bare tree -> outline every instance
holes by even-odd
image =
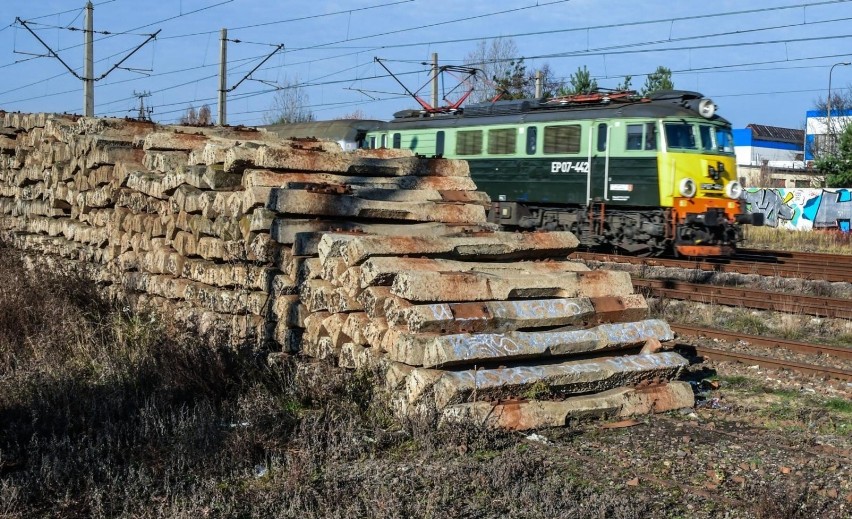
[[[197,110],[191,104],[180,120],[180,125],[195,126],[210,126],[213,122],[210,106],[206,104]]]
[[[499,87],[496,83],[501,79],[505,82],[516,76],[518,72],[517,56],[518,52],[514,39],[498,37],[489,41],[481,40],[473,51],[468,54],[465,59],[466,66],[477,68],[483,71],[484,78],[477,77],[474,84],[474,93],[469,97],[469,102],[481,102],[490,100],[497,95]]]
[[[308,95],[300,84],[297,77],[292,79],[285,78],[283,82],[279,85],[279,89],[274,98],[272,106],[269,111],[264,114],[263,119],[266,124],[284,124],[315,121],[314,113],[309,109],[309,99]]]
[[[352,112],[344,114],[338,118],[340,119],[355,120],[367,119],[368,118],[365,112],[361,109],[357,109]]]

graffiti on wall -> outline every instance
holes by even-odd
[[[765,225],[795,230],[838,230],[849,233],[852,219],[852,190],[843,188],[833,189],[748,188],[743,196],[748,212],[765,214]]]

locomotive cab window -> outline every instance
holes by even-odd
[[[567,125],[565,126],[546,126],[544,129],[544,145],[543,152],[546,154],[575,154],[580,152],[581,128],[579,125]]]
[[[394,133],[392,137],[392,145],[394,149],[400,149],[401,147],[401,134],[399,133]]]
[[[650,122],[645,124],[645,131],[644,150],[657,150],[657,126],[655,122]]]
[[[644,150],[657,150],[656,124],[652,122],[641,124],[631,124],[627,125],[627,134],[626,149],[635,151]]]
[[[488,154],[499,155],[514,154],[516,151],[516,142],[517,130],[514,128],[509,128],[505,129],[494,129],[488,130]]]
[[[445,131],[438,131],[436,134],[436,149],[435,154],[438,156],[443,156],[444,152],[445,138]]]
[[[642,150],[643,140],[643,125],[639,124],[630,124],[626,126],[627,131],[626,150]]]
[[[670,149],[696,150],[698,149],[694,133],[694,128],[692,124],[684,123],[665,123],[665,133],[667,148]]]
[[[607,145],[607,123],[602,123],[598,125],[597,145],[597,149],[600,153],[606,151]]]
[[[716,127],[715,131],[717,150],[718,152],[731,154],[734,153],[734,143],[731,130],[727,128]]]
[[[701,149],[705,151],[716,151],[716,146],[714,141],[715,133],[711,126],[702,125],[698,127],[701,139]]]
[[[527,127],[526,140],[526,151],[527,155],[535,155],[537,148],[537,128],[533,126]]]
[[[483,136],[481,130],[474,130],[470,131],[458,131],[456,135],[456,155],[480,155],[482,152],[482,146]]]

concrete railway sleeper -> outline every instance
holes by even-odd
[[[476,190],[466,161],[423,158],[403,149],[364,149],[342,153],[329,141],[283,139],[268,131],[238,128],[162,127],[149,122],[42,114],[2,114],[0,121],[6,139],[0,153],[0,225],[7,243],[23,251],[35,268],[85,267],[99,283],[137,308],[151,309],[192,326],[201,335],[266,350],[271,355],[298,355],[306,368],[319,361],[343,369],[370,369],[400,418],[424,414],[446,421],[469,420],[515,429],[565,425],[575,416],[628,416],[693,406],[692,389],[677,379],[688,361],[662,346],[674,337],[667,323],[649,318],[647,303],[624,272],[591,269],[566,257],[579,246],[572,232],[502,232],[486,220],[487,195]]]

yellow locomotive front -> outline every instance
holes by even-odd
[[[696,111],[703,117],[663,120],[661,131],[663,141],[658,162],[661,206],[669,208],[668,229],[676,253],[683,256],[723,256],[732,254],[741,236],[741,224],[763,225],[763,214],[747,214],[741,198],[743,188],[737,177],[732,134],[730,124],[714,115],[715,107],[708,98],[697,101]]]

